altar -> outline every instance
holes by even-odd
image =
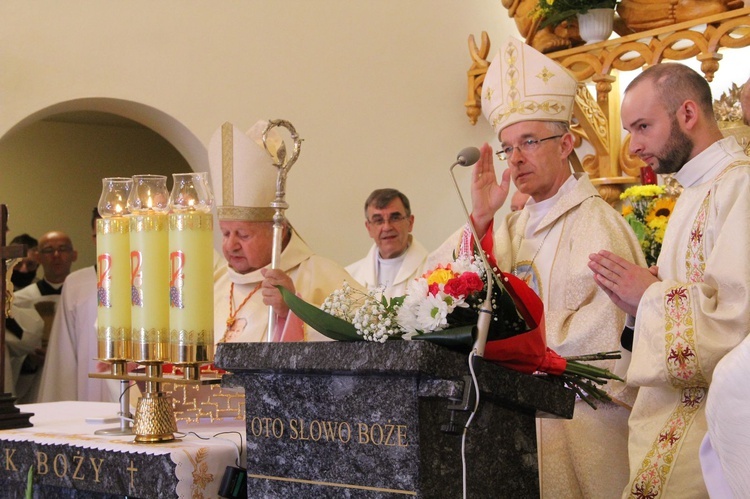
[[[117,413],[119,404],[92,402],[57,402],[19,406],[22,411],[35,414],[30,418],[34,427],[0,431],[0,489],[5,499],[24,498],[30,469],[35,497],[71,497],[104,498],[128,496],[142,498],[216,498],[226,467],[245,462],[245,420],[215,420],[189,424],[179,423],[175,441],[157,444],[135,444],[132,435],[118,436],[95,435],[96,430],[117,427],[118,423],[92,424],[85,421],[114,417]]]

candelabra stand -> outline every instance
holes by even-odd
[[[137,383],[143,393],[136,406],[132,430],[137,443],[156,443],[174,441],[177,428],[171,394],[163,391],[162,383],[183,384],[213,384],[221,382],[220,376],[201,376],[200,365],[213,361],[213,321],[212,216],[210,211],[213,198],[205,174],[199,173],[174,174],[174,186],[170,194],[166,187],[166,177],[157,175],[136,175],[132,178],[105,178],[98,209],[104,219],[97,221],[98,295],[98,358],[112,364],[111,373],[91,373],[89,377],[120,380],[122,385],[121,408],[123,415],[128,412],[127,386],[130,381]],[[126,362],[135,362],[143,368],[140,372],[127,373]]]
[[[114,365],[111,373],[90,373],[88,377],[103,379],[116,379],[126,383],[133,381],[144,387],[141,397],[137,403],[132,432],[135,436],[135,443],[161,443],[175,440],[174,434],[177,430],[173,407],[171,394],[162,391],[162,383],[167,383],[193,385],[206,385],[217,384],[221,382],[221,376],[214,376],[202,375],[200,371],[200,363],[183,364],[179,366],[182,374],[164,373],[164,362],[147,362],[142,364],[145,368],[145,372],[139,373],[115,372]]]

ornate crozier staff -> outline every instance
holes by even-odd
[[[273,163],[278,171],[276,187],[276,196],[270,207],[276,209],[273,218],[274,225],[273,230],[273,237],[271,269],[277,269],[280,263],[283,239],[283,229],[285,218],[284,212],[289,206],[285,200],[285,192],[286,178],[289,171],[298,158],[302,142],[292,124],[285,120],[270,120],[262,135],[263,147],[277,160]],[[275,154],[268,148],[267,137],[270,130],[279,126],[286,128],[289,132],[294,143],[293,154],[286,161],[286,149],[283,139]],[[274,332],[276,324],[276,316],[272,306],[269,306],[267,342],[272,342]]]

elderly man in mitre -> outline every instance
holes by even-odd
[[[588,265],[588,255],[602,245],[630,262],[645,265],[640,245],[624,218],[601,198],[585,173],[572,173],[568,157],[574,153],[574,138],[569,128],[578,83],[564,68],[521,41],[511,38],[504,43],[488,69],[482,91],[482,110],[500,141],[498,156],[509,164],[500,180],[496,177],[492,151],[487,143],[482,146],[480,159],[472,172],[472,220],[485,250],[496,258],[499,268],[524,279],[543,301],[545,310],[546,336],[548,346],[565,357],[620,349],[620,336],[626,316],[596,284]],[[579,399],[572,420],[539,419],[538,427],[541,497],[592,498],[619,497],[628,477],[627,443],[629,410],[627,406],[634,396],[623,383],[609,383],[605,388],[614,402],[601,402],[595,411]],[[519,192],[531,196],[523,208],[508,215],[495,233],[493,219],[508,197],[511,178]],[[613,360],[600,364],[623,374],[625,366],[616,366]]]
[[[275,285],[281,285],[308,302],[320,306],[327,296],[342,285],[343,281],[355,282],[343,268],[331,260],[315,255],[300,237],[288,221],[284,221],[281,258],[277,269],[271,269],[273,246],[273,218],[275,211],[270,205],[275,198],[278,169],[274,165],[276,151],[282,142],[273,129],[267,135],[268,151],[263,146],[262,135],[267,126],[266,122],[259,122],[245,134],[229,123],[225,123],[213,136],[209,148],[211,175],[217,201],[217,212],[222,239],[222,250],[227,263],[219,267],[214,276],[214,299],[215,337],[217,342],[266,342],[268,325],[268,306],[272,305],[276,318],[272,341],[323,341],[325,337],[307,326],[288,309]]]

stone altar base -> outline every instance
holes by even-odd
[[[248,497],[281,498],[295,497],[434,498],[463,497],[461,436],[469,411],[449,411],[449,407],[461,404],[469,372],[466,356],[426,342],[390,341],[383,344],[364,342],[279,343],[224,343],[217,348],[216,365],[235,374],[225,378],[226,385],[246,388]],[[575,397],[571,391],[536,377],[518,373],[478,359],[476,370],[481,393],[479,409],[467,432],[465,454],[468,498],[539,497],[535,425],[536,415],[572,418]]]

